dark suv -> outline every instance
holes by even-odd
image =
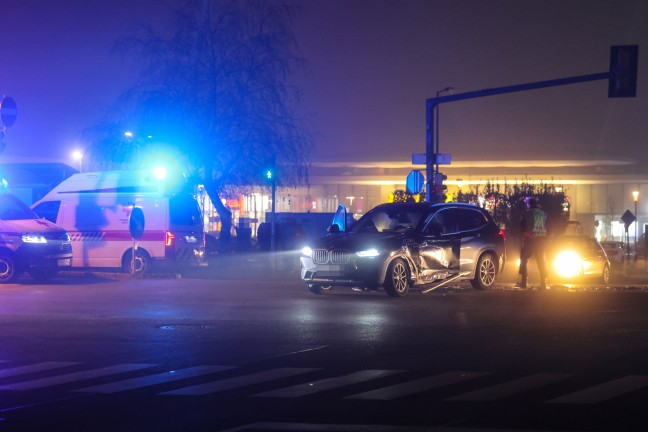
[[[342,205],[329,230],[329,234],[304,248],[301,260],[301,277],[313,293],[322,293],[337,285],[375,290],[382,287],[388,295],[396,297],[405,295],[412,286],[430,290],[450,281],[469,280],[474,288],[482,290],[490,288],[505,265],[505,235],[494,222],[486,210],[470,204],[454,203],[435,204],[425,203],[390,203],[377,206],[364,215],[346,231],[346,216]]]
[[[69,269],[71,265],[72,250],[68,233],[62,228],[46,220],[40,218],[20,200],[8,192],[0,190],[0,283],[9,283],[14,281],[21,273],[26,272],[38,280],[47,280],[60,270]]]

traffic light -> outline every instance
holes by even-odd
[[[276,181],[276,162],[275,157],[270,157],[265,160],[262,166],[263,172],[263,177],[266,182],[272,182]]]
[[[434,173],[434,178],[435,182],[434,182],[432,198],[433,203],[441,203],[446,202],[447,196],[446,198],[446,194],[447,186],[442,181],[447,180],[447,176],[441,173]]]
[[[638,53],[638,45],[628,45],[624,46],[611,46],[610,69],[608,98],[629,97],[635,97],[637,85]]]

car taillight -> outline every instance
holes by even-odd
[[[165,242],[165,246],[172,246],[174,242],[175,236],[173,233],[167,231],[166,234]]]
[[[506,235],[504,230],[502,229],[499,230],[499,234],[502,238],[502,239],[506,240]]]

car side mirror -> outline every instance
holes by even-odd
[[[327,228],[327,232],[332,233],[339,233],[340,231],[339,225],[337,224],[332,224]]]

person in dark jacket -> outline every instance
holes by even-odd
[[[546,289],[546,279],[547,273],[545,261],[545,247],[547,231],[546,227],[547,219],[547,215],[538,205],[537,199],[533,197],[529,197],[525,199],[527,208],[520,221],[520,226],[522,233],[522,242],[520,256],[520,262],[519,273],[521,277],[520,282],[516,285],[520,288],[526,289],[528,276],[528,262],[531,257],[535,257],[540,275],[540,289]]]

